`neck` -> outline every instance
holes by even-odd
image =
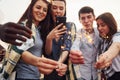
[[[94,29],[86,29],[86,31],[85,29],[86,33],[90,34],[94,32]]]
[[[33,24],[34,22],[35,26],[38,26],[39,24],[39,22],[38,22],[34,20],[33,19]]]

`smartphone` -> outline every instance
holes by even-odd
[[[56,19],[56,25],[60,25],[58,24],[63,23],[65,26],[66,22],[66,17],[65,16],[59,17],[61,16],[57,16]]]

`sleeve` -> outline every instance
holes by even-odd
[[[20,46],[12,45],[11,48],[12,49],[16,52],[20,53],[21,54],[25,51],[34,46],[34,41],[35,41],[34,37],[30,38],[32,39],[26,38],[26,42],[22,42],[22,45]],[[26,20],[24,23],[24,21],[20,23],[20,25],[25,26],[26,24]],[[16,40],[17,42],[21,42],[22,41]]]
[[[116,33],[113,37],[113,42],[120,42],[120,32],[118,33]]]
[[[71,50],[81,50],[79,49],[80,47],[80,37],[79,33],[80,35],[80,30],[79,30],[76,35],[75,41],[74,41],[72,45]]]
[[[64,46],[65,46],[64,50],[69,51],[70,51],[70,50],[72,43],[71,35],[67,33],[66,35],[65,33],[64,40]]]
[[[74,23],[72,22],[68,22],[66,23],[67,31],[67,32],[64,37],[65,50],[69,51],[71,48],[71,47],[76,35],[76,27]]]

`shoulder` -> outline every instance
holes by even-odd
[[[115,33],[113,36],[113,40],[112,38],[113,42],[120,42],[120,32]]]
[[[66,27],[69,29],[75,29],[76,31],[76,26],[74,22],[66,22]]]

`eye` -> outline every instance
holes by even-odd
[[[43,11],[46,12],[47,12],[48,9],[47,8],[43,8]]]
[[[57,6],[53,5],[52,9],[57,9]]]
[[[36,6],[37,9],[41,9],[41,6]]]
[[[81,20],[85,20],[85,17],[81,17]]]
[[[90,15],[86,17],[88,18],[89,19],[93,16]]]
[[[63,10],[63,7],[59,7],[60,10]]]
[[[101,27],[105,27],[106,25],[107,24],[103,23],[102,22]]]

